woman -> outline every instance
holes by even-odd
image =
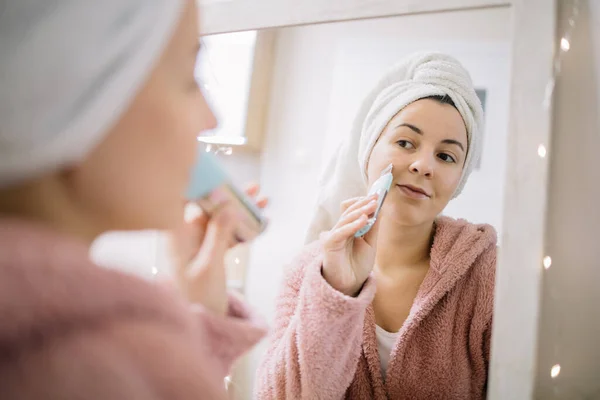
[[[197,133],[214,127],[215,120],[193,78],[199,37],[194,0],[127,0],[95,2],[9,0],[1,5],[0,18],[0,221],[0,399],[225,399],[224,379],[233,360],[257,342],[264,334],[263,327],[242,303],[227,296],[223,257],[238,218],[227,204],[209,220],[205,215],[188,225],[183,224],[183,195],[197,154]],[[187,300],[196,304],[192,313],[186,300],[168,290],[127,275],[97,267],[87,257],[92,240],[107,230],[136,230],[141,229],[173,230],[178,282]]]
[[[467,72],[454,58],[438,53],[418,53],[407,58],[385,75],[367,97],[359,112],[352,132],[327,167],[317,211],[311,225],[309,239],[321,238],[307,247],[292,265],[277,303],[274,333],[266,356],[258,372],[258,399],[484,399],[489,358],[496,249],[496,235],[492,227],[439,216],[449,201],[460,193],[479,155],[483,111]],[[365,197],[369,187],[389,164],[393,165],[393,183],[376,224],[366,236],[355,240],[354,234],[365,225],[376,207],[375,197]]]

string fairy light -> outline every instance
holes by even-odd
[[[569,40],[565,37],[564,36],[561,40],[560,45],[561,50],[565,52],[567,52],[570,48],[570,44]]]
[[[561,369],[561,367],[558,363],[551,368],[551,377],[554,379],[558,377],[560,373]]]
[[[561,67],[565,54],[570,51],[572,44],[572,36],[580,10],[580,0],[571,0],[571,6],[568,18],[565,25],[564,31],[560,37],[556,46],[552,69],[552,74],[546,86],[545,95],[543,102],[543,106],[547,110],[551,109],[556,84],[561,72]],[[550,368],[549,373],[553,383],[553,391],[555,396],[565,395],[560,390],[558,378],[563,369],[558,361],[560,358],[559,345],[561,334],[561,327],[558,318],[554,318],[553,331],[551,333],[553,336],[552,355],[554,364]],[[549,273],[550,267],[554,264],[550,255],[545,255],[542,260],[543,269]],[[548,287],[548,292],[551,305],[557,303],[557,291],[552,287]],[[547,150],[545,144],[540,144],[538,148],[538,157],[545,158],[547,154]]]
[[[545,256],[543,260],[543,265],[546,270],[550,268],[552,264],[552,260],[550,256]]]
[[[547,150],[545,146],[541,144],[538,147],[538,154],[540,158],[545,158],[547,154]]]
[[[558,49],[555,53],[552,70],[552,75],[546,86],[545,96],[543,104],[546,109],[551,107],[556,81],[561,71],[561,67],[564,56],[571,48],[572,35],[579,13],[580,0],[572,0],[572,6],[570,15],[567,21],[567,27],[561,37],[558,44]]]
[[[551,77],[546,85],[545,93],[543,103],[544,108],[547,110],[551,107],[555,89],[557,79],[560,74],[563,57],[571,48],[571,40],[576,21],[579,15],[579,6],[580,0],[572,0],[572,6],[570,15],[567,21],[567,26],[559,41],[554,57]],[[547,154],[546,146],[540,144],[538,148],[538,154],[540,158],[545,158]]]

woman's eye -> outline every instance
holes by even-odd
[[[412,143],[408,141],[404,140],[401,140],[396,143],[401,147],[407,149],[413,149],[414,147]]]
[[[446,153],[441,153],[437,156],[443,161],[449,163],[456,163],[456,160],[450,155]]]

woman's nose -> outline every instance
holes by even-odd
[[[413,173],[425,176],[426,177],[432,177],[434,170],[434,161],[433,157],[427,154],[416,154],[414,159],[410,165],[410,171]]]

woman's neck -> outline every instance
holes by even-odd
[[[400,268],[408,268],[422,265],[428,263],[434,230],[434,222],[415,226],[401,226],[391,221],[382,220],[378,235],[376,257],[376,265],[380,271],[393,270]]]
[[[77,209],[69,200],[67,196],[53,180],[45,180],[0,190],[0,214],[10,217],[20,218],[49,226],[65,234],[76,237],[90,245],[98,234],[95,230],[90,229],[93,225]]]

